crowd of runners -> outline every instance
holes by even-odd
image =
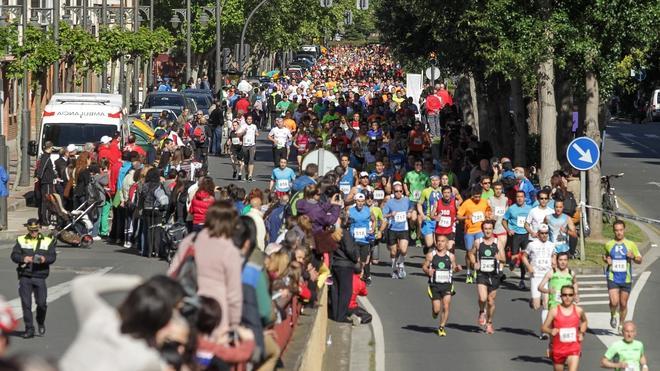
[[[388,285],[371,277],[371,266],[385,265],[391,268],[391,279],[407,279],[406,258],[412,248],[424,252],[423,272],[427,277],[433,318],[439,317],[437,335],[446,336],[453,295],[477,295],[476,321],[487,334],[493,334],[497,296],[502,281],[516,279],[520,290],[528,290],[525,279],[529,276],[530,306],[540,311],[539,338],[548,341],[548,354],[557,370],[577,370],[588,321],[579,303],[579,283],[569,261],[576,256],[579,182],[571,169],[557,169],[548,187],[539,187],[534,167],[524,168],[493,152],[486,137],[480,140],[461,119],[461,113],[444,83],[425,87],[419,101],[407,96],[404,70],[392,60],[385,46],[356,47],[333,47],[298,79],[283,77],[245,92],[233,87],[225,91],[226,102],[216,102],[222,130],[208,129],[204,145],[188,145],[197,125],[194,117],[179,123],[164,123],[156,162],[149,162],[131,140],[121,149],[117,138],[103,138],[79,154],[73,148],[61,150],[64,163],[53,163],[53,177],[63,180],[60,192],[70,209],[90,196],[104,198],[93,222],[93,235],[138,251],[144,256],[168,259],[174,254],[162,241],[167,231],[157,226],[178,223],[189,234],[178,246],[169,273],[176,278],[192,246],[198,263],[199,291],[208,312],[222,308],[199,332],[198,345],[217,341],[225,348],[210,353],[225,363],[250,362],[259,370],[273,369],[284,344],[278,344],[269,329],[289,316],[295,300],[313,306],[322,287],[328,285],[332,320],[357,324],[371,322],[371,315],[357,304],[356,296],[366,295],[369,284]],[[632,284],[632,264],[643,261],[636,244],[625,237],[625,223],[619,220],[613,224],[615,238],[603,247],[613,326],[624,338],[603,356],[602,367],[639,369],[647,367],[642,346],[635,338],[635,324],[626,321],[627,303]],[[205,164],[208,160],[198,149],[231,157],[232,176],[240,185],[217,185]],[[274,164],[267,187],[254,187],[257,145],[264,132]],[[302,167],[303,156],[320,147],[335,154],[340,165],[322,175],[316,163]],[[239,360],[228,356],[241,338],[252,344],[247,357]],[[182,349],[177,368],[199,366],[185,355],[195,352],[192,342]],[[454,288],[457,279],[476,286],[476,293],[460,292]],[[62,364],[64,370],[75,368],[71,357],[65,357]],[[246,311],[257,316],[246,322]],[[469,321],[464,312],[456,321]]]

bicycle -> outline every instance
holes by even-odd
[[[602,201],[602,207],[604,211],[617,212],[619,208],[618,199],[616,194],[615,189],[612,185],[612,178],[618,178],[623,177],[624,173],[615,174],[607,175],[601,177]],[[614,215],[609,213],[603,212],[603,222],[609,224],[619,219]]]

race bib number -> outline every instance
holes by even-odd
[[[289,187],[289,180],[287,179],[281,179],[277,180],[277,188],[283,190],[287,190]]]
[[[395,222],[399,223],[406,222],[407,218],[406,212],[396,212],[394,216],[394,218]]]
[[[436,270],[435,273],[434,281],[437,283],[449,283],[451,282],[451,278],[450,271],[446,270]]]
[[[376,139],[377,141],[377,137],[375,136],[371,136],[370,139],[375,141]]]
[[[491,258],[489,259],[483,259],[482,257],[480,264],[480,269],[482,272],[489,273],[494,271],[495,269],[495,260]]]
[[[525,216],[518,216],[516,220],[516,223],[517,227],[522,228],[526,227],[525,226],[526,218]]]
[[[286,138],[276,138],[276,146],[279,148],[284,147],[286,144]]]
[[[235,145],[240,145],[241,143],[240,138],[235,137],[233,138],[232,139],[232,144]]]
[[[628,272],[627,271],[628,264],[626,259],[615,259],[613,260],[612,261],[612,271],[616,273],[624,272]]]
[[[559,338],[560,342],[565,343],[573,343],[577,341],[577,333],[576,328],[560,328],[559,331]]]
[[[299,144],[298,146],[298,150],[302,152],[304,152],[306,149],[306,144]]]
[[[629,364],[633,361],[627,361],[628,364],[626,368],[623,369],[623,371],[639,371],[639,367],[635,364]]]
[[[548,258],[537,258],[536,261],[537,270],[542,271],[547,271],[551,265],[551,260]]]
[[[505,207],[500,207],[496,206],[494,209],[494,214],[498,217],[502,217],[505,213]]]
[[[353,232],[353,235],[355,239],[365,239],[367,235],[367,229],[363,227],[361,228],[355,228]]]
[[[376,190],[373,192],[374,200],[380,200],[384,199],[385,194],[383,190]]]
[[[247,146],[251,146],[255,144],[254,138],[247,136],[245,136],[244,139],[244,145]]]
[[[421,145],[422,143],[422,139],[420,138],[414,138],[413,141],[414,145]]]
[[[417,190],[412,192],[412,198],[416,200],[418,200],[419,199],[421,195],[421,191]]]
[[[340,185],[340,191],[346,195],[349,193],[351,188],[350,185],[344,184],[345,185]]]
[[[473,212],[471,219],[472,223],[475,224],[481,222],[482,222],[485,220],[485,216],[483,212],[479,211],[474,213]]]
[[[446,228],[451,226],[451,217],[443,216],[442,216],[438,222],[438,225],[441,227]]]

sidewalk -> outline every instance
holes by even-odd
[[[8,211],[8,228],[6,229],[0,230],[0,241],[7,240],[12,240],[21,235],[26,233],[25,227],[23,226],[29,218],[36,218],[38,215],[38,209],[34,207],[28,207],[27,204],[25,195],[29,193],[31,195],[33,189],[30,185],[29,187],[20,187],[16,190],[10,190],[10,194],[7,199]]]

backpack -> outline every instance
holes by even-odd
[[[566,194],[564,197],[564,208],[563,213],[567,215],[572,218],[575,214],[577,210],[577,202],[572,192],[566,192]]]
[[[136,205],[137,207],[138,195],[138,188],[140,184],[139,182],[134,182],[129,189],[128,195],[128,199],[125,204],[126,208],[133,209]]]
[[[96,179],[92,176],[86,188],[87,198],[89,202],[94,203],[103,203],[106,199],[105,192],[102,186],[98,183]]]
[[[291,216],[297,216],[298,214],[296,205],[297,201],[303,199],[304,195],[304,190],[296,193],[291,197],[289,203],[285,206],[284,213],[283,212],[284,217]]]
[[[197,293],[199,288],[198,281],[198,271],[195,259],[195,248],[194,244],[199,234],[195,233],[181,260],[180,264],[175,271],[171,273],[170,277],[176,280],[180,284],[184,291],[183,306],[181,309],[181,314],[188,319],[191,323],[195,323],[200,305],[200,300]]]
[[[139,194],[141,203],[141,210],[159,210],[167,205],[161,205],[156,195],[156,191],[160,188],[162,189],[162,185],[160,184],[156,187],[150,186],[149,184],[145,184],[143,188],[141,189]]]
[[[193,139],[196,143],[205,143],[206,141],[206,136],[205,132],[204,127],[200,126],[196,126],[193,131],[192,135]]]

